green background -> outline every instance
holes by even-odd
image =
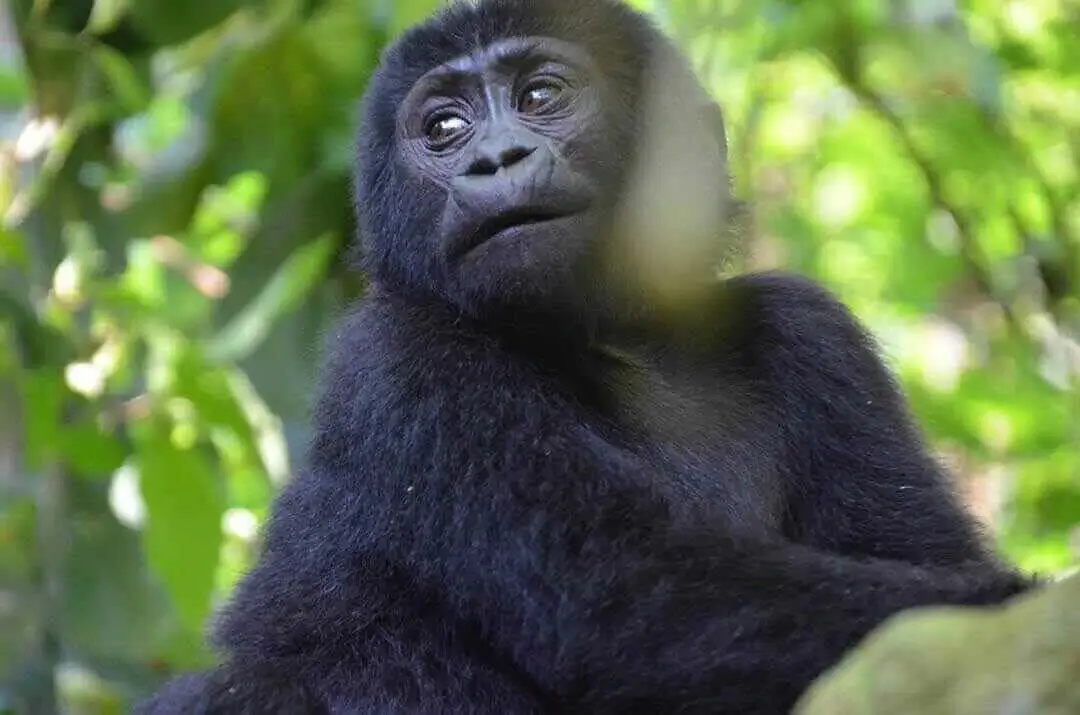
[[[0,712],[118,713],[169,673],[203,664],[202,623],[250,562],[273,493],[303,452],[308,402],[322,334],[343,303],[363,292],[363,277],[343,271],[342,254],[353,231],[348,186],[357,101],[385,43],[437,4],[430,0],[214,0],[11,0],[0,32]],[[737,189],[754,202],[746,263],[751,267],[785,267],[811,275],[838,292],[878,335],[935,447],[954,470],[963,493],[1012,559],[1029,569],[1058,574],[1076,566],[1080,552],[1080,2],[1068,0],[659,0],[640,4],[677,38],[727,111]]]

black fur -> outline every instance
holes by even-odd
[[[743,276],[718,283],[691,313],[665,320],[642,305],[628,311],[589,302],[528,311],[508,313],[460,283],[449,284],[432,252],[443,194],[411,174],[394,149],[398,106],[425,71],[507,36],[552,36],[588,47],[619,94],[621,113],[632,118],[646,64],[671,48],[638,14],[602,0],[552,3],[492,0],[454,6],[389,50],[368,94],[357,185],[372,291],[332,336],[306,468],[280,496],[267,530],[265,552],[217,624],[216,641],[226,658],[219,670],[174,681],[140,709],[144,713],[751,713],[786,713],[807,684],[886,617],[904,608],[933,603],[992,604],[1026,588],[1026,582],[995,561],[948,488],[948,478],[929,455],[898,391],[863,330],[836,300],[806,280],[784,275]],[[633,128],[613,126],[605,148],[616,153]],[[483,277],[487,292],[499,288],[499,274]]]

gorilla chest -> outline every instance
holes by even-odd
[[[605,381],[616,425],[624,441],[653,468],[657,492],[670,502],[676,514],[694,521],[719,519],[741,529],[774,533],[779,529],[781,508],[778,469],[780,445],[775,422],[769,419],[764,398],[718,370],[674,370],[661,365],[640,363],[610,372]]]

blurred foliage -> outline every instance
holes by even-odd
[[[201,625],[249,562],[270,498],[304,445],[306,414],[321,333],[336,309],[363,290],[362,279],[341,270],[343,251],[353,231],[348,183],[356,102],[386,40],[431,10],[437,0],[215,0],[12,0],[0,21],[0,611],[0,712],[114,713],[173,671],[205,663]],[[879,335],[933,441],[954,468],[972,505],[996,530],[1007,553],[1029,569],[1070,569],[1080,554],[1080,112],[1080,4],[1073,0],[657,0],[641,3],[684,45],[728,112],[734,170],[741,192],[755,200],[748,261],[755,267],[783,266],[812,275],[836,290]]]

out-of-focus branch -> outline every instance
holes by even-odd
[[[926,183],[932,204],[946,212],[954,222],[959,240],[962,254],[970,274],[982,291],[1002,308],[1005,313],[1016,326],[1020,325],[1011,302],[999,291],[985,266],[985,261],[975,236],[975,230],[971,222],[961,209],[946,196],[941,179],[929,157],[920,149],[906,124],[881,96],[872,90],[855,71],[847,71],[834,63],[834,69],[845,85],[864,105],[893,129],[909,158],[921,172]]]
[[[1009,153],[1021,163],[1038,186],[1046,202],[1053,234],[1062,252],[1059,256],[1036,255],[1045,280],[1053,280],[1055,285],[1047,285],[1051,301],[1050,309],[1055,307],[1053,303],[1080,287],[1080,278],[1075,273],[1080,263],[1080,242],[1071,235],[1066,217],[1066,204],[1057,194],[1050,182],[1016,134],[1007,125],[993,117],[984,108],[978,115],[988,133],[1007,147]],[[1030,234],[1016,208],[1012,207],[1009,213],[1020,234]]]

